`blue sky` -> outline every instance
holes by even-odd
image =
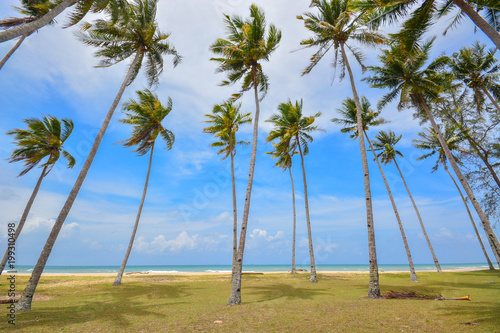
[[[210,61],[209,45],[225,33],[221,13],[248,15],[250,1],[238,0],[203,1],[199,0],[173,1],[159,0],[158,20],[161,29],[172,33],[170,40],[185,60],[174,70],[168,58],[156,92],[162,101],[173,98],[173,110],[163,124],[177,135],[171,151],[159,149],[155,152],[149,190],[129,265],[230,264],[232,245],[232,211],[229,160],[223,161],[209,145],[213,138],[202,132],[204,115],[239,88],[217,86],[224,76],[215,73],[216,65]],[[258,151],[245,256],[245,264],[286,264],[290,262],[292,234],[291,188],[288,174],[274,167],[274,161],[264,153],[272,148],[264,141],[271,127],[265,122],[281,102],[303,98],[305,114],[323,112],[317,123],[326,131],[317,133],[306,158],[312,227],[317,264],[363,264],[368,262],[367,238],[361,161],[357,142],[340,133],[339,127],[330,122],[343,100],[351,95],[349,80],[332,82],[331,54],[327,56],[309,75],[301,77],[301,72],[307,65],[313,50],[299,50],[299,42],[310,36],[296,16],[308,10],[309,1],[253,1],[264,9],[267,20],[283,30],[282,42],[270,61],[262,65],[270,78],[270,92],[262,103]],[[104,116],[112,102],[125,74],[128,62],[109,68],[92,68],[99,61],[92,56],[94,51],[74,38],[75,28],[61,29],[67,12],[57,18],[58,25],[43,28],[28,38],[0,72],[1,133],[23,125],[22,119],[49,115],[72,118],[76,127],[64,147],[78,160],[73,170],[66,169],[62,160],[45,179],[18,243],[17,263],[29,265],[35,263],[53,224],[78,174]],[[117,121],[123,115],[117,110],[83,186],[50,257],[48,265],[120,265],[127,246],[142,192],[148,161],[147,157],[139,157],[117,143],[128,137],[130,129]],[[410,143],[421,128],[409,109],[400,113],[391,105],[381,115],[392,123],[380,127],[404,135],[398,147],[405,157],[399,161],[418,206],[439,260],[443,263],[485,262],[459,195],[443,170],[430,174],[434,161],[416,161],[419,153]],[[0,134],[0,247],[6,246],[7,223],[18,220],[40,172],[38,168],[23,177],[15,178],[23,166],[6,162],[13,147],[11,138]],[[405,264],[406,256],[398,227],[379,170],[370,160],[376,238],[379,264]],[[415,263],[431,263],[432,259],[407,194],[394,166],[388,165],[385,169],[404,224]],[[438,23],[428,36],[437,35],[433,55],[450,54],[477,39],[492,45],[481,32],[474,33],[474,27],[467,20],[445,38],[441,34],[448,22]],[[298,222],[297,237],[297,264],[308,264],[308,256],[301,170],[297,159],[293,170],[296,188]],[[239,148],[236,158],[238,207],[241,222],[251,146]],[[359,93],[366,95],[374,106],[385,91],[370,89],[358,80],[364,76],[352,60]],[[126,91],[123,100],[134,97],[136,91],[146,87],[146,81],[141,74]],[[0,3],[1,17],[16,16],[11,8],[17,1],[7,0]],[[254,112],[254,103],[250,93],[242,98],[242,111]],[[376,50],[365,50],[367,66],[377,64]],[[251,141],[251,126],[245,126],[238,134],[240,139]],[[15,40],[0,44],[0,53],[4,54],[15,44]],[[385,27],[384,32],[394,31],[395,27]]]

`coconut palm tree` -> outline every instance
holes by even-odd
[[[56,5],[49,0],[21,0],[21,8],[14,7],[17,11],[26,16],[22,17],[9,18],[0,20],[0,29],[6,29],[24,24],[36,20],[45,14]],[[16,50],[17,50],[28,35],[22,35],[13,47],[9,51],[0,61],[0,70]]]
[[[70,14],[70,23],[66,26],[71,26],[79,23],[88,12],[95,13],[106,12],[110,12],[114,20],[118,20],[118,16],[122,15],[128,5],[128,0],[59,0],[51,4],[49,10],[44,12],[44,13],[33,20],[28,20],[14,26],[10,26],[10,28],[0,33],[0,43],[13,39],[17,37],[27,36],[49,24],[60,14],[69,7],[76,5],[75,11]],[[25,0],[31,2],[42,1],[44,0]]]
[[[479,204],[466,179],[459,168],[438,127],[428,105],[428,100],[435,97],[445,85],[445,79],[438,73],[446,65],[447,61],[445,57],[438,57],[426,66],[434,38],[427,42],[408,45],[404,40],[394,40],[388,50],[384,50],[379,58],[383,66],[372,66],[368,69],[375,74],[365,79],[372,87],[381,88],[389,88],[390,92],[383,96],[378,105],[379,109],[399,97],[398,109],[408,106],[415,106],[419,112],[423,110],[432,127],[436,133],[440,143],[451,166],[479,216],[491,247],[497,259],[500,260],[500,244],[485,213]]]
[[[254,4],[250,6],[250,19],[244,19],[239,16],[230,17],[224,13],[227,35],[227,39],[219,38],[210,46],[210,50],[219,57],[210,59],[220,64],[216,72],[227,72],[227,80],[222,81],[221,86],[231,85],[243,80],[240,93],[233,95],[233,99],[239,98],[244,92],[253,88],[256,107],[254,118],[254,127],[248,180],[238,250],[235,274],[233,281],[232,289],[227,305],[234,305],[241,304],[241,280],[243,260],[253,180],[257,146],[259,114],[260,116],[259,91],[263,94],[262,99],[269,88],[268,76],[263,72],[261,61],[268,61],[272,53],[276,50],[281,39],[281,31],[271,24],[266,33],[266,22],[264,12]]]
[[[279,139],[279,143],[275,146],[276,154],[283,155],[287,153],[292,154],[297,149],[301,157],[302,170],[304,185],[304,195],[306,218],[308,233],[310,261],[311,265],[311,269],[310,282],[317,282],[315,262],[313,247],[311,224],[309,210],[308,196],[306,174],[304,162],[304,156],[309,153],[308,143],[312,142],[313,138],[310,134],[318,130],[317,126],[313,126],[315,119],[321,115],[320,111],[313,116],[305,117],[302,115],[303,101],[297,101],[293,105],[290,99],[287,103],[281,103],[278,107],[279,113],[273,114],[267,122],[273,123],[275,129],[271,131],[266,140],[268,142]]]
[[[43,168],[40,176],[30,197],[14,234],[14,242],[18,239],[40,187],[43,179],[48,175],[61,155],[66,160],[68,168],[72,168],[75,164],[75,160],[71,154],[63,149],[63,145],[72,132],[74,126],[72,120],[64,118],[60,120],[54,116],[45,116],[41,119],[35,118],[30,118],[23,120],[28,129],[21,129],[17,128],[7,132],[8,135],[13,135],[17,148],[12,151],[9,162],[24,162],[24,168],[18,176],[24,175],[38,165]],[[7,248],[0,264],[0,275],[4,268],[9,257],[9,248]],[[47,157],[44,163],[41,162]]]
[[[310,72],[329,50],[333,47],[335,54],[333,64],[335,66],[340,65],[342,69],[340,79],[344,78],[345,70],[347,68],[357,112],[357,122],[361,157],[363,167],[365,196],[367,219],[368,239],[370,270],[370,280],[368,293],[369,297],[376,298],[380,297],[380,292],[376,251],[374,226],[368,164],[362,126],[362,113],[359,99],[356,88],[353,74],[347,57],[346,48],[350,50],[363,69],[362,61],[363,57],[362,53],[353,46],[351,42],[356,42],[364,46],[376,46],[385,42],[385,38],[381,35],[368,29],[365,25],[365,16],[351,10],[352,0],[313,0],[309,6],[317,9],[320,13],[306,13],[296,17],[303,20],[306,28],[312,32],[315,36],[300,42],[305,48],[316,47],[320,49],[311,57],[310,65],[304,70],[303,75]]]
[[[462,82],[468,87],[472,89],[474,93],[475,99],[478,105],[478,110],[480,110],[486,96],[499,112],[500,107],[497,101],[500,97],[500,85],[498,77],[499,71],[497,64],[498,60],[494,56],[492,52],[485,50],[486,46],[477,41],[470,47],[462,47],[459,52],[454,52],[450,59],[449,66],[452,76]]]
[[[437,135],[432,128],[426,128],[423,132],[419,132],[418,135],[421,139],[413,139],[414,146],[419,149],[429,151],[423,155],[417,158],[417,160],[423,160],[437,154],[438,156],[435,166],[432,168],[432,172],[436,172],[441,164],[452,180],[458,191],[461,197],[477,237],[490,269],[494,271],[494,267],[487,253],[473,218],[463,194],[447,166],[447,161],[445,153],[438,140]],[[458,151],[462,150],[459,145],[465,139],[462,133],[461,134],[457,126],[446,123],[442,132],[450,151]],[[457,163],[461,163],[457,156],[453,155]],[[438,125],[441,130],[443,128]]]
[[[280,168],[285,171],[288,169],[291,181],[292,196],[293,218],[293,234],[292,251],[292,255],[291,274],[296,274],[295,256],[296,240],[296,212],[295,197],[294,184],[293,177],[291,169],[293,162],[292,158],[294,154],[297,154],[297,152],[291,152],[287,150],[281,151],[278,149],[280,148],[278,143],[273,143],[274,150],[271,152],[267,152],[267,154],[270,154],[273,159],[277,159],[275,166]]]
[[[442,17],[458,7],[460,12],[453,18],[451,23],[444,33],[451,27],[455,26],[463,20],[464,14],[468,16],[478,28],[482,30],[499,49],[500,47],[500,35],[498,32],[498,25],[495,20],[499,17],[495,13],[500,9],[498,3],[493,1],[475,0],[470,1],[462,0],[449,0],[441,4],[439,9],[437,0],[430,0],[420,1],[412,0],[408,1],[396,0],[363,0],[355,2],[355,8],[364,12],[369,12],[371,17],[370,24],[373,28],[377,28],[383,23],[396,23],[403,18],[408,18],[402,25],[402,30],[400,34],[415,43],[422,35],[423,31],[432,25],[436,18]],[[485,18],[478,13],[483,10]]]
[[[387,165],[393,161],[399,173],[413,206],[419,221],[423,233],[431,253],[438,273],[442,273],[440,265],[433,249],[432,245],[428,236],[419,211],[397,162],[396,157],[403,157],[403,154],[394,147],[398,143],[402,136],[396,136],[393,131],[386,132],[381,130],[375,137],[375,141],[373,143],[375,150],[380,152],[376,155],[381,158],[382,163]]]
[[[412,282],[418,282],[410,250],[402,222],[394,199],[391,190],[384,173],[378,157],[366,132],[370,126],[375,126],[387,123],[384,119],[378,117],[381,113],[375,111],[370,108],[371,104],[365,96],[361,96],[361,102],[363,125],[363,131],[380,171],[390,199],[396,217],[403,241],[408,260],[410,271],[410,278]],[[353,139],[356,139],[358,135],[357,128],[357,114],[355,102],[352,98],[347,98],[342,104],[342,108],[336,110],[341,114],[341,118],[333,118],[332,122],[339,124],[343,126],[341,130],[342,133],[353,133],[349,136]]]
[[[151,84],[158,82],[158,78],[163,69],[163,55],[172,55],[174,67],[182,60],[174,47],[167,42],[169,35],[159,31],[155,18],[157,5],[157,0],[135,0],[128,7],[126,17],[119,18],[116,22],[112,16],[109,20],[97,19],[94,24],[84,23],[83,32],[77,36],[86,44],[100,48],[96,55],[104,58],[98,67],[108,67],[134,56],[123,82],[107,114],[79,175],[54,225],[31,276],[30,280],[17,306],[20,311],[30,311],[32,298],[46,263],[60,231],[68,215],[86,176],[113,115],[126,87],[132,83],[145,62],[147,80]]]
[[[139,102],[132,99],[122,104],[125,111],[126,118],[119,120],[125,124],[133,125],[132,136],[123,142],[125,147],[137,147],[131,152],[137,152],[140,157],[150,152],[149,162],[147,174],[142,196],[131,237],[125,256],[114,282],[112,286],[119,286],[132,249],[147,191],[156,139],[160,136],[166,145],[165,149],[170,150],[175,140],[175,135],[161,124],[172,109],[172,101],[169,97],[166,107],[162,105],[157,95],[153,93],[147,89],[143,91],[137,91]]]
[[[239,125],[252,124],[251,113],[242,114],[240,111],[241,103],[237,104],[228,101],[221,104],[215,104],[211,114],[204,115],[210,120],[204,121],[211,124],[211,126],[204,128],[203,132],[213,134],[219,140],[211,144],[210,146],[220,148],[217,154],[223,154],[223,160],[230,156],[232,185],[233,209],[233,248],[232,271],[232,279],[234,278],[236,266],[237,254],[237,210],[236,191],[234,167],[234,157],[236,153],[236,145],[246,145],[251,143],[244,141],[236,141],[236,133],[239,129]]]

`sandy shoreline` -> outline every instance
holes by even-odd
[[[127,276],[137,276],[178,275],[187,276],[210,275],[230,275],[230,272],[147,272],[132,272],[124,274]],[[89,276],[110,277],[114,277],[118,273],[42,273],[46,276]],[[320,274],[366,274],[370,271],[316,271]],[[443,272],[465,272],[487,270],[485,269],[450,269],[448,270],[444,269]],[[244,274],[290,274],[286,271],[270,272],[255,272],[244,272]],[[379,270],[379,273],[386,274],[406,273],[409,271],[387,271]],[[16,273],[17,276],[30,276],[30,273]],[[429,270],[422,270],[416,272],[436,272]],[[297,272],[300,274],[309,274],[309,272]]]

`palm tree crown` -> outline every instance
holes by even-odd
[[[210,120],[204,121],[211,124],[211,126],[204,128],[202,132],[207,133],[214,134],[219,141],[213,142],[211,146],[220,148],[217,154],[224,154],[223,159],[227,158],[230,154],[235,152],[235,145],[247,145],[251,143],[244,141],[236,141],[236,133],[239,129],[239,125],[252,124],[251,113],[242,114],[240,111],[241,103],[237,104],[228,101],[221,104],[216,104],[213,108],[212,114],[208,114],[204,115]]]
[[[352,98],[346,98],[342,103],[342,108],[336,110],[340,113],[340,118],[334,118],[330,121],[342,125],[341,133],[351,133],[350,138],[354,139],[358,137],[357,126],[357,112],[355,102]],[[379,118],[380,112],[375,111],[370,108],[371,104],[365,96],[361,96],[361,105],[363,129],[364,131],[368,130],[370,126],[376,126],[387,123],[386,119]]]
[[[384,132],[386,131],[380,131],[375,137],[373,144],[376,151],[381,151],[377,155],[381,160],[382,163],[387,164],[393,161],[397,157],[395,156],[403,157],[403,154],[394,147],[398,143],[402,136],[396,136],[393,131]]]
[[[46,157],[48,157],[47,161],[40,166],[42,167],[49,166],[52,168],[62,154],[68,164],[68,168],[72,168],[75,164],[75,158],[69,153],[63,149],[63,145],[72,132],[74,126],[72,120],[68,119],[64,119],[60,120],[55,117],[50,116],[43,116],[42,120],[35,118],[30,118],[23,120],[27,125],[28,129],[21,129],[17,128],[9,131],[6,134],[14,136],[15,144],[19,147],[12,151],[9,162],[13,162],[24,161],[24,169],[18,176],[22,176],[38,165]]]
[[[158,83],[158,79],[163,70],[163,55],[172,55],[174,67],[178,65],[182,59],[173,46],[169,44],[167,40],[170,35],[160,31],[156,20],[157,0],[134,0],[127,8],[126,15],[108,20],[98,19],[92,24],[85,22],[82,27],[82,31],[76,35],[85,44],[101,49],[95,55],[103,58],[97,67],[109,67],[126,59],[133,55],[138,55],[139,59],[133,71],[128,84],[132,82],[138,74],[141,68],[145,56],[146,75],[150,86]]]
[[[440,70],[447,64],[447,58],[443,56],[435,59],[428,66],[423,68],[429,59],[430,52],[434,38],[420,45],[416,44],[406,45],[399,40],[393,40],[389,49],[383,51],[379,58],[382,66],[369,66],[368,69],[374,73],[374,76],[363,79],[369,83],[373,88],[389,88],[390,92],[383,96],[378,105],[379,110],[396,99],[399,95],[398,109],[403,109],[404,107],[413,106],[419,107],[420,103],[419,98],[436,98],[438,93],[444,88],[445,77],[441,75]]]
[[[271,24],[266,38],[266,23],[264,14],[262,10],[253,4],[250,8],[250,19],[245,20],[238,16],[231,17],[224,14],[227,32],[227,39],[219,38],[210,46],[210,50],[215,54],[222,57],[211,58],[211,60],[218,62],[219,66],[216,72],[227,72],[227,80],[222,81],[221,86],[230,85],[243,78],[241,93],[256,86],[265,95],[269,86],[267,75],[263,71],[260,62],[262,60],[269,61],[269,57],[276,49],[281,39],[281,31]],[[239,98],[240,94],[234,94],[235,98]]]
[[[277,146],[275,147],[277,152],[281,154],[284,151],[294,152],[299,144],[300,144],[305,156],[309,153],[308,143],[312,142],[313,138],[310,133],[318,130],[318,126],[313,126],[315,119],[321,115],[321,112],[317,112],[314,116],[304,117],[302,113],[303,101],[296,101],[294,106],[290,100],[286,103],[281,103],[278,107],[279,113],[273,114],[267,122],[272,123],[276,129],[270,132],[270,133],[266,140],[268,142],[278,139],[280,140]]]
[[[138,146],[132,151],[138,153],[139,157],[150,151],[154,143],[158,136],[162,138],[166,145],[166,149],[170,150],[176,138],[173,133],[162,125],[162,121],[172,111],[172,101],[169,96],[166,107],[162,105],[157,95],[146,89],[146,90],[136,92],[140,101],[130,100],[124,103],[123,108],[127,117],[119,121],[123,123],[133,125],[132,135],[129,139],[122,141],[126,147]]]
[[[500,98],[500,87],[498,75],[499,68],[497,64],[498,60],[493,55],[491,51],[485,51],[486,45],[476,41],[472,47],[462,47],[459,52],[455,52],[452,56],[449,65],[453,76],[464,83],[474,91],[476,102],[481,106],[484,102],[484,95],[490,91],[497,100]]]
[[[423,160],[438,153],[438,158],[435,165],[432,169],[433,172],[437,170],[440,164],[446,165],[447,159],[443,148],[442,148],[436,133],[430,126],[422,132],[417,133],[420,139],[413,139],[414,146],[419,149],[430,151],[417,158],[417,160]],[[438,126],[451,152],[458,151],[463,151],[459,144],[466,139],[462,132],[460,132],[457,125],[446,123],[443,130],[443,127],[439,125]],[[462,164],[457,155],[453,154],[456,162]]]
[[[330,49],[333,47],[335,51],[334,59],[332,64],[335,68],[339,63],[341,66],[341,73],[340,77],[341,81],[345,74],[345,63],[341,55],[339,58],[339,47],[345,45],[353,54],[362,67],[363,54],[356,48],[351,45],[348,41],[354,41],[364,46],[374,46],[385,42],[385,38],[380,34],[369,30],[364,24],[364,16],[359,16],[359,12],[355,12],[350,8],[352,0],[312,0],[310,6],[318,9],[320,13],[316,14],[310,12],[297,16],[298,19],[303,20],[306,28],[316,35],[299,43],[307,48],[314,47],[320,48],[310,59],[310,63],[303,72],[303,75],[309,73]]]
[[[21,7],[14,7],[19,13],[25,15],[25,17],[17,18],[19,17],[13,17],[0,20],[0,28],[6,29],[26,23],[33,21],[44,15],[49,11],[57,5],[49,0],[21,0]]]

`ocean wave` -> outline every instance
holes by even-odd
[[[205,270],[205,272],[212,273],[230,273],[233,271],[229,270]]]

